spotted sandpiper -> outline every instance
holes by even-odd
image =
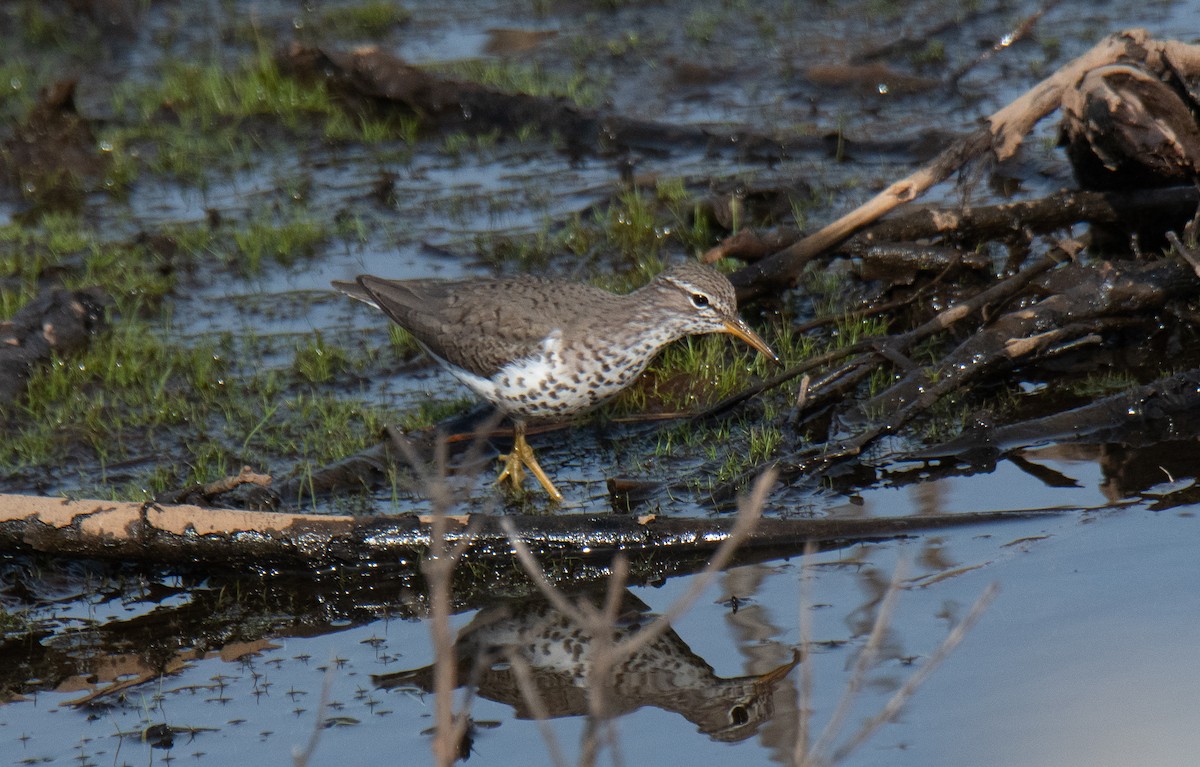
[[[685,336],[718,332],[736,336],[773,360],[778,359],[766,343],[737,315],[735,289],[724,275],[699,263],[687,262],[662,272],[646,286],[624,296],[585,284],[537,277],[391,280],[363,274],[354,282],[333,281],[334,288],[375,307],[411,333],[428,354],[456,378],[514,420],[514,442],[497,482],[509,479],[516,489],[523,483],[523,468],[528,468],[555,502],[563,498],[539,465],[525,438],[525,421],[530,418],[566,415],[588,410],[629,386],[664,346]]]

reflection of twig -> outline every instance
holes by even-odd
[[[830,752],[831,743],[840,736],[846,718],[874,663],[887,630],[901,588],[902,568],[898,565],[880,604],[867,642],[860,652],[845,688],[829,720],[812,746],[808,746],[808,730],[811,713],[811,670],[807,661],[803,664],[799,697],[797,735],[791,763],[800,767],[823,767],[840,763],[865,742],[885,723],[892,721],[917,690],[958,645],[982,615],[997,593],[997,585],[991,584],[976,601],[965,618],[955,626],[939,646],[919,669],[914,672],[875,715],[865,720],[842,745]],[[808,599],[802,590],[801,642],[804,649],[804,661],[808,660],[808,621],[802,616]],[[813,551],[806,550],[806,561]],[[806,574],[802,568],[802,584]]]
[[[998,585],[990,584],[976,601],[968,614],[948,635],[922,666],[916,670],[878,713],[864,722],[860,727],[832,756],[831,761],[835,763],[845,758],[865,741],[881,726],[895,717],[920,686],[958,645],[982,615],[998,591]]]
[[[303,750],[293,748],[292,759],[293,767],[306,767],[313,755],[319,742],[321,733],[325,726],[325,717],[329,707],[332,686],[336,664],[331,663],[327,668],[324,675],[321,693],[313,726]]]
[[[827,744],[840,733],[845,718],[855,698],[874,662],[878,651],[890,622],[891,614],[900,589],[902,567],[898,565],[879,606],[871,632],[865,645],[859,653],[847,684],[829,720],[810,750],[812,754],[819,755],[827,748]],[[818,755],[813,761],[820,764]]]
[[[505,658],[512,668],[514,678],[522,697],[528,706],[531,714],[536,722],[553,764],[557,767],[565,767],[567,762],[560,745],[551,727],[547,724],[550,713],[534,682],[533,675],[529,662],[513,646],[505,650]]]
[[[811,602],[809,594],[809,584],[813,558],[817,551],[817,544],[810,540],[805,547],[801,564],[799,595],[799,636],[801,657],[800,688],[798,693],[797,732],[792,759],[793,764],[802,764],[809,747],[809,729],[812,707],[812,673],[809,649],[811,641],[812,623],[808,615]]]

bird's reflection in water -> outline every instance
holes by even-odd
[[[516,669],[508,659],[513,651],[528,664],[533,685],[549,718],[584,715],[588,712],[588,688],[594,650],[588,633],[542,599],[529,599],[483,609],[459,634],[455,646],[459,684],[473,683],[481,697],[513,706],[517,718],[533,718],[533,708],[521,693]],[[669,630],[616,665],[611,682],[612,713],[619,716],[647,705],[679,713],[716,741],[737,742],[752,736],[773,714],[772,691],[798,661],[798,657],[763,674],[728,678],[718,677],[709,664],[695,654],[673,630]],[[621,642],[654,619],[646,605],[626,591],[612,641]],[[433,690],[433,665],[375,677],[375,683],[382,688],[411,687],[427,692]]]

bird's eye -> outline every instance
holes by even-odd
[[[698,308],[703,308],[709,306],[709,299],[706,295],[699,293],[693,293],[691,296],[691,300],[694,306]]]

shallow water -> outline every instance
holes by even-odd
[[[725,573],[673,627],[683,647],[720,678],[760,674],[787,662],[800,639],[801,614],[811,622],[812,728],[819,733],[843,690],[878,607],[879,591],[899,566],[904,587],[889,622],[878,665],[869,673],[836,746],[926,661],[949,629],[991,583],[1000,592],[976,627],[901,713],[844,763],[867,765],[981,764],[986,765],[1189,764],[1200,741],[1189,721],[1199,677],[1194,641],[1200,579],[1194,561],[1200,526],[1192,509],[1155,513],[1138,504],[1119,510],[1066,513],[1059,517],[952,531],[816,554],[805,567],[801,557],[734,568]],[[322,731],[312,764],[365,764],[406,754],[405,763],[420,763],[428,749],[432,699],[415,685],[380,691],[369,676],[426,666],[432,659],[426,624],[419,619],[380,618],[344,628],[316,623],[273,632],[269,639],[212,647],[202,660],[187,661],[182,669],[80,710],[70,706],[89,686],[66,684],[5,706],[0,732],[0,752],[30,763],[157,764],[168,755],[194,763],[287,764],[292,748],[303,747],[315,727],[323,683],[331,685],[324,718],[338,723]],[[719,759],[740,765],[784,760],[797,731],[797,668],[772,693],[774,716],[742,742],[717,743],[679,711],[647,704],[617,721],[620,749],[626,761],[683,764]],[[511,706],[485,698],[470,708],[478,724],[472,755],[490,764],[548,763],[550,759],[536,723],[514,718]],[[87,647],[85,624],[119,621],[167,605],[99,605],[64,637]],[[690,576],[629,591],[659,613],[687,589]],[[549,729],[571,762],[578,754],[582,717],[553,718]],[[158,722],[201,731],[177,734],[170,749],[153,749],[130,735]],[[95,668],[120,672],[120,656],[111,656]],[[454,616],[455,627],[465,626],[474,612]]]

